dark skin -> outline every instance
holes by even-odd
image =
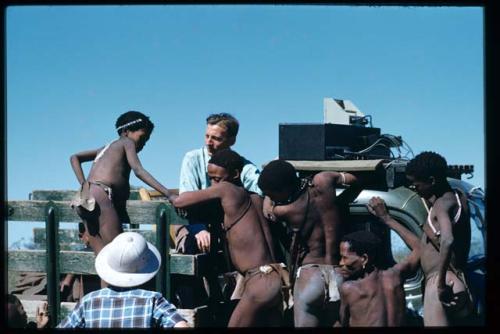
[[[437,238],[432,232],[427,220],[424,226],[424,233],[421,240],[422,246],[422,256],[421,265],[425,276],[429,277],[437,274],[437,287],[433,294],[429,289],[424,296],[424,326],[450,326],[450,319],[447,312],[459,308],[463,301],[465,286],[449,268],[451,262],[455,268],[464,271],[470,246],[470,219],[467,202],[463,194],[459,193],[460,201],[462,205],[462,213],[457,223],[451,223],[459,207],[455,194],[446,179],[439,179],[431,177],[422,181],[408,174],[408,179],[412,182],[414,189],[424,200],[428,207],[432,207],[430,218],[435,228],[441,233]],[[430,238],[434,238],[439,245],[439,252],[431,243]]]
[[[132,170],[137,177],[151,187],[164,195],[170,200],[171,195],[167,188],[157,181],[142,165],[137,154],[143,149],[151,134],[144,129],[134,131],[126,130],[122,131],[119,138],[113,142],[101,157],[93,163],[87,179],[84,175],[81,164],[89,161],[93,161],[104,147],[98,149],[85,151],[74,154],[70,159],[71,165],[79,183],[83,184],[86,180],[93,182],[100,181],[112,188],[112,200],[109,199],[108,195],[100,186],[90,184],[90,192],[96,201],[96,216],[91,219],[84,219],[86,231],[85,235],[90,246],[97,255],[103,247],[123,231],[121,223],[128,222],[128,216],[126,212],[126,203],[130,193],[129,177]],[[72,280],[67,277],[63,282],[61,290]]]
[[[273,251],[273,241],[269,227],[262,213],[262,198],[255,194],[249,195],[243,187],[240,180],[240,172],[236,170],[229,171],[222,167],[208,163],[208,173],[212,183],[209,188],[197,191],[185,192],[173,201],[174,206],[178,208],[185,208],[200,203],[216,199],[220,199],[224,214],[224,225],[227,229],[244,211],[248,203],[249,196],[251,200],[251,205],[249,209],[241,218],[226,234],[229,251],[232,262],[236,269],[242,274],[257,267],[276,262]],[[281,309],[282,305],[281,288],[281,279],[278,273],[274,271],[261,278],[257,275],[252,277],[246,284],[244,293],[231,316],[228,327],[277,326],[281,325]]]
[[[302,224],[301,237],[305,240],[308,250],[299,266],[310,264],[339,265],[339,253],[338,248],[342,232],[342,224],[336,202],[336,187],[342,183],[353,184],[358,181],[354,175],[347,173],[327,172],[322,172],[315,175],[312,180],[313,186],[307,188],[293,203],[274,206],[272,214],[277,220],[284,221],[294,230],[298,230]],[[332,325],[335,320],[332,315],[338,307],[339,302],[324,304],[325,296],[323,279],[316,268],[304,268],[300,273],[300,279],[296,280],[294,287],[294,322],[296,327],[312,327]],[[262,190],[272,201],[283,202],[296,190],[292,188],[279,191]],[[311,231],[307,237],[303,234]],[[309,196],[309,209],[307,206]],[[329,318],[330,324],[325,320]]]
[[[28,325],[28,319],[27,314],[21,302],[18,300],[13,303],[6,303],[7,311],[7,320],[9,327],[16,328],[26,328]],[[36,328],[40,329],[47,328],[50,319],[48,311],[48,305],[45,301],[41,308],[37,305],[36,312]]]
[[[403,285],[406,279],[418,269],[420,254],[420,243],[418,238],[402,225],[395,221],[388,213],[383,200],[377,197],[373,197],[367,206],[369,211],[376,216],[386,225],[398,233],[412,251],[409,256],[392,267],[385,270],[380,270],[374,266],[372,256],[368,254],[359,254],[353,251],[349,242],[341,242],[340,247],[341,258],[340,265],[342,274],[345,280],[340,289],[341,299],[340,322],[342,326],[371,326],[400,326],[404,324],[405,308],[405,294]]]

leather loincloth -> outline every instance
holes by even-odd
[[[343,281],[342,276],[335,271],[335,266],[326,264],[307,264],[299,267],[297,271],[296,278],[296,282],[300,276],[301,269],[317,268],[321,274],[324,283],[325,297],[325,302],[329,301],[334,302],[340,300],[339,288]]]

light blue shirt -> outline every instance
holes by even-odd
[[[202,148],[193,150],[186,153],[182,162],[180,174],[180,178],[179,193],[190,191],[194,191],[208,188],[211,183],[207,172],[208,162],[210,159],[207,148],[205,146]],[[241,175],[241,180],[245,189],[256,193],[262,196],[262,192],[258,186],[258,180],[260,172],[256,166],[251,162],[244,158],[244,166]]]

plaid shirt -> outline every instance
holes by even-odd
[[[161,294],[157,292],[139,289],[134,289],[104,288],[90,293],[84,296],[74,309],[57,327],[60,328],[132,328],[173,327],[177,322],[185,320],[176,310],[175,306],[167,301]]]

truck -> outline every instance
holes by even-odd
[[[386,266],[390,266],[405,258],[411,252],[399,235],[382,224],[368,212],[366,205],[373,196],[378,196],[386,202],[388,212],[400,223],[406,227],[420,238],[423,232],[423,225],[427,218],[428,212],[424,202],[410,187],[405,175],[405,168],[413,153],[411,149],[401,136],[386,134],[381,134],[381,130],[372,126],[371,116],[365,115],[349,100],[324,98],[324,124],[302,123],[283,123],[279,125],[279,158],[286,160],[296,168],[300,177],[306,177],[322,171],[345,171],[373,175],[373,181],[349,205],[350,220],[348,224],[348,232],[359,230],[368,230],[374,232],[383,242],[383,256]],[[474,169],[473,165],[448,165],[448,181],[452,187],[466,194],[470,213],[471,243],[466,272],[466,278],[473,296],[475,312],[474,325],[484,325],[485,303],[486,247],[485,196],[484,190],[462,179],[466,175],[472,176]],[[420,270],[404,283],[409,324],[422,325],[423,307],[422,283],[425,278]],[[344,189],[337,189],[338,196]]]

